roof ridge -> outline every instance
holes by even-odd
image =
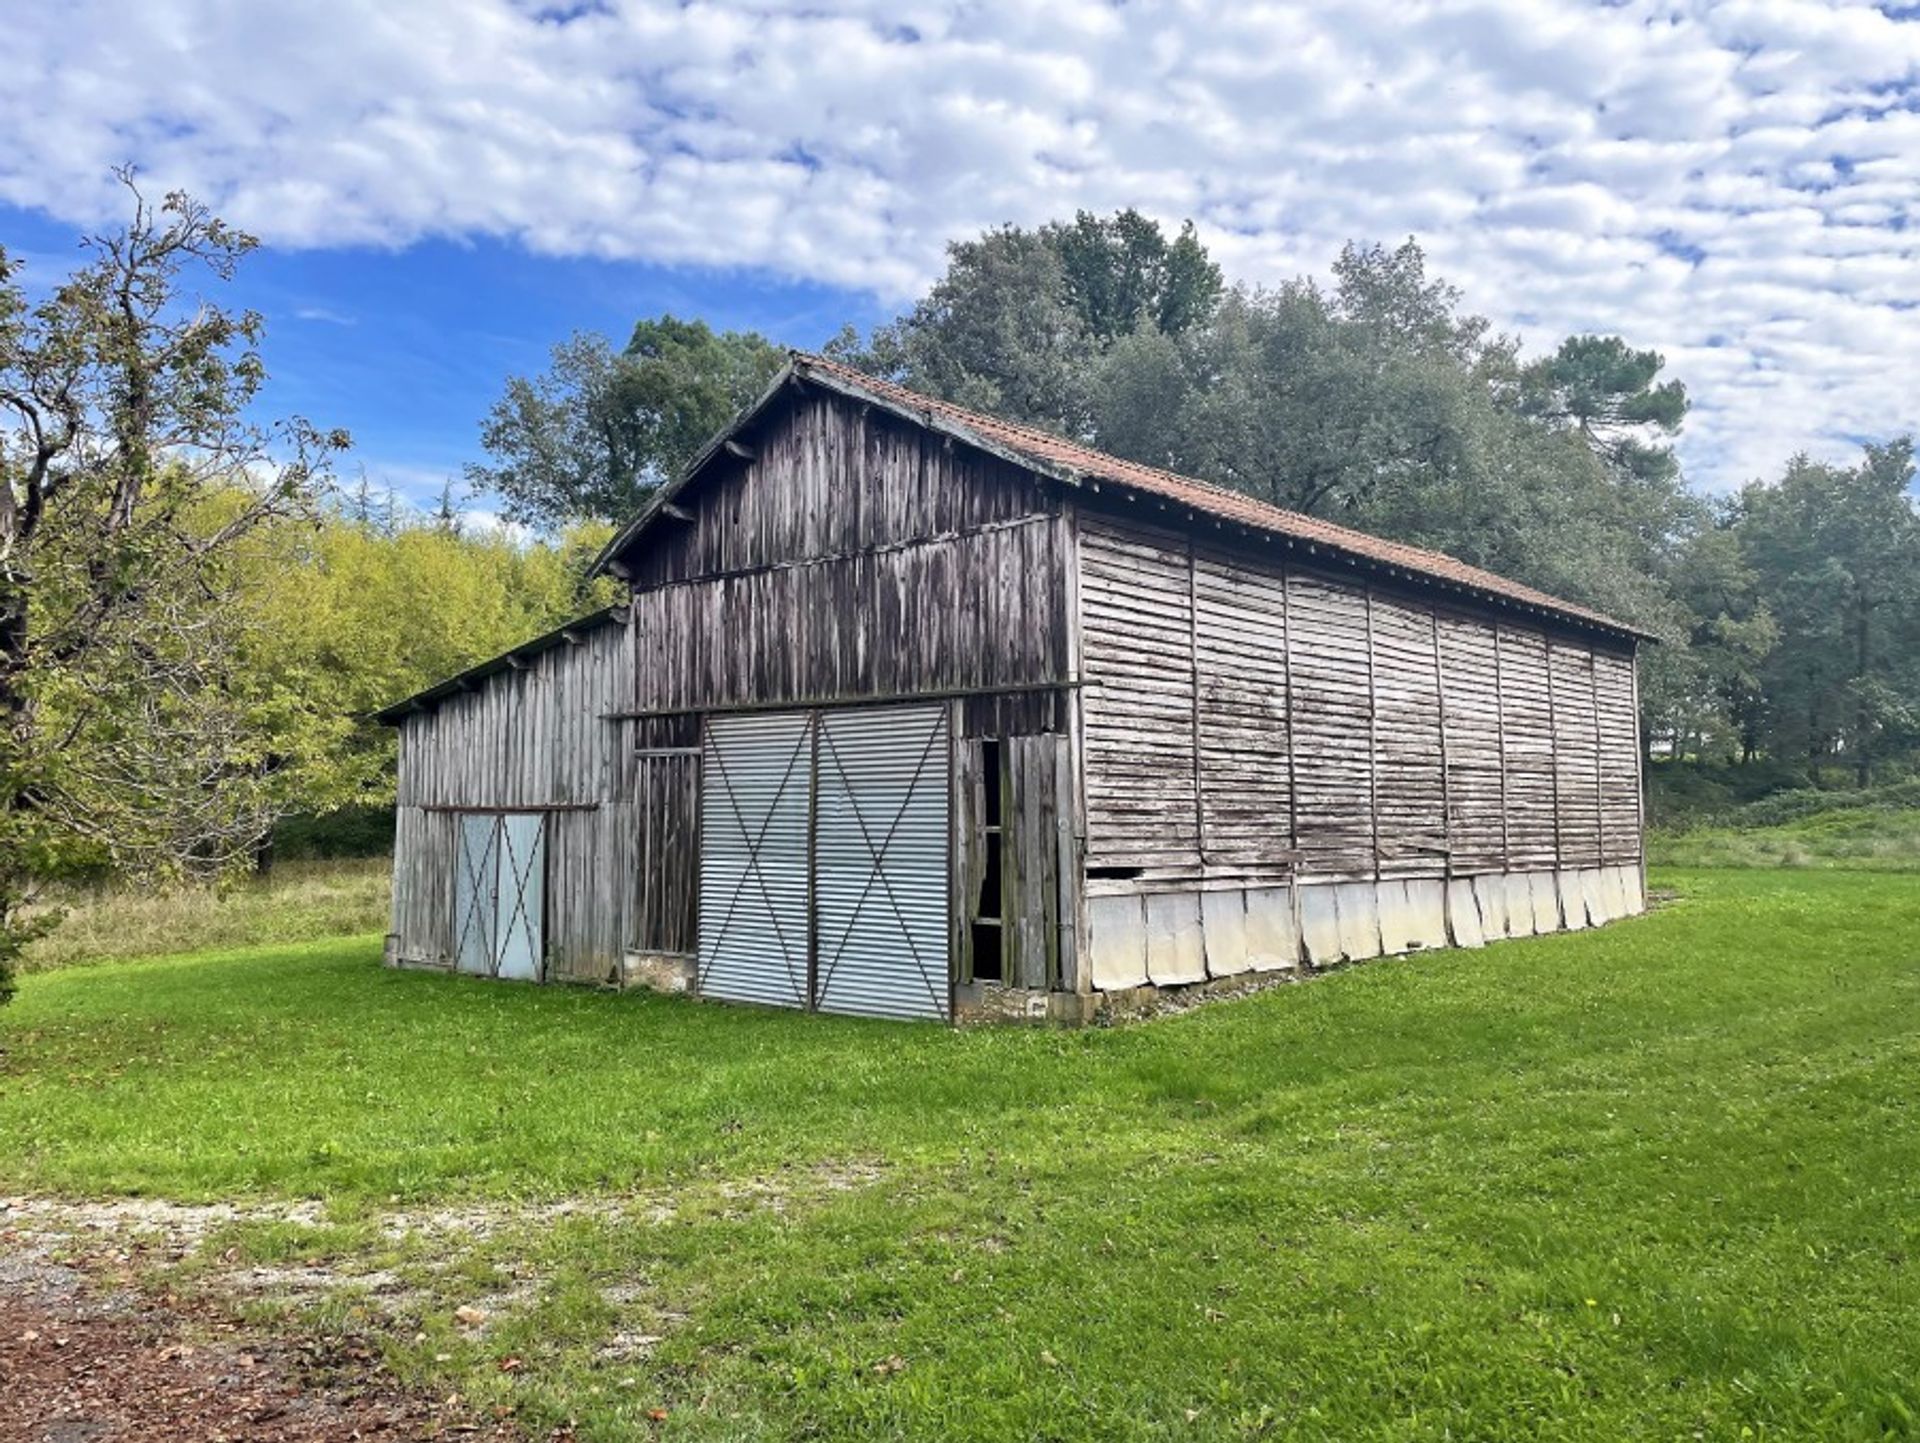
[[[1439,550],[1386,538],[1337,522],[1286,508],[1232,487],[1118,456],[1025,422],[1005,420],[858,370],[840,360],[795,348],[790,355],[800,372],[824,372],[827,379],[875,391],[907,410],[945,418],[991,438],[1000,438],[1016,451],[1031,451],[1026,463],[1052,464],[1118,485],[1158,483],[1147,487],[1170,499],[1189,501],[1228,519],[1270,528],[1304,541],[1328,545],[1375,563],[1407,567],[1430,577],[1639,636],[1649,635],[1596,610],[1555,596]]]

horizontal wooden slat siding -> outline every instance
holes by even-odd
[[[1197,714],[1203,847],[1210,867],[1243,869],[1253,876],[1276,876],[1289,868],[1292,831],[1284,581],[1279,575],[1200,551],[1194,556],[1194,633],[1199,691]]]
[[[1440,685],[1433,611],[1403,604],[1376,593],[1371,598],[1372,673],[1374,692],[1375,792],[1381,875],[1390,877],[1445,875],[1448,844]]]
[[[1641,856],[1639,779],[1640,741],[1634,689],[1634,660],[1628,655],[1598,651],[1593,656],[1594,692],[1600,743],[1601,854],[1606,864],[1637,864]]]
[[[1505,816],[1499,679],[1494,626],[1490,621],[1444,612],[1438,618],[1439,647],[1443,697],[1447,777],[1448,832],[1455,875],[1504,869],[1505,862]]]
[[[1610,859],[1637,860],[1639,824],[1632,658],[1543,630],[1249,553],[1099,512],[1081,515],[1080,590],[1087,691],[1083,697],[1089,860],[1095,866],[1140,866],[1139,878],[1096,877],[1100,890],[1154,890],[1187,878],[1213,885],[1256,879],[1391,881],[1599,866],[1603,829]]]
[[[1554,720],[1545,636],[1539,632],[1503,624],[1499,625],[1498,656],[1505,766],[1508,870],[1553,869],[1558,859]]]
[[[631,559],[634,585],[647,588],[674,581],[860,552],[973,529],[1059,507],[1035,475],[842,398],[818,392],[797,397],[794,407],[753,438],[755,457],[717,472],[677,500],[690,519],[653,527],[646,547]]]
[[[1600,857],[1599,748],[1594,703],[1591,651],[1555,640],[1549,644],[1554,714],[1554,744],[1559,864],[1562,868],[1598,866]]]
[[[1361,589],[1309,573],[1289,571],[1286,577],[1294,759],[1295,830],[1304,873],[1332,877],[1372,877],[1375,866],[1373,704],[1367,594]]]
[[[1193,620],[1185,543],[1149,528],[1116,525],[1091,516],[1083,519],[1079,540],[1082,656],[1087,685],[1083,699],[1087,852],[1089,866],[1196,867],[1200,864],[1194,724]]]
[[[1012,688],[1065,680],[1066,630],[1063,602],[1063,525],[1058,517],[1045,516],[889,551],[679,583],[633,593],[635,640],[644,663],[635,667],[634,709],[702,711],[740,705],[833,701],[949,690]]]

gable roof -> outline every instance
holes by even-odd
[[[911,390],[818,355],[795,351],[767,391],[728,429],[708,443],[678,479],[662,487],[602,552],[593,570],[610,567],[739,434],[751,428],[792,384],[814,385],[860,401],[1069,486],[1098,490],[1108,486],[1182,507],[1190,520],[1205,516],[1292,541],[1369,570],[1415,580],[1631,638],[1654,639],[1649,632],[1440,553],[1387,540],[1270,504],[1221,486],[1109,455],[1031,426],[997,419]]]

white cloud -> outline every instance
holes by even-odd
[[[938,270],[945,241],[995,224],[1133,204],[1172,223],[1191,214],[1233,273],[1261,282],[1325,266],[1344,240],[1418,236],[1472,304],[1539,345],[1576,330],[1616,331],[1666,352],[1697,398],[1686,451],[1695,478],[1720,487],[1772,469],[1794,448],[1843,455],[1856,437],[1920,426],[1920,255],[1920,24],[1850,0],[1346,0],[1345,4],[976,0],[770,0],[610,3],[558,24],[533,0],[298,0],[253,7],[212,0],[73,0],[11,16],[9,82],[0,96],[0,198],[85,223],[117,213],[107,167],[134,159],[157,186],[186,185],[276,245],[401,245],[429,236],[505,236],[539,252],[757,268],[902,299]]]

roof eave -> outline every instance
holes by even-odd
[[[628,616],[625,604],[615,604],[573,619],[549,631],[469,667],[460,672],[378,710],[364,714],[364,719],[386,726],[397,727],[410,716],[432,710],[439,702],[473,689],[476,684],[502,672],[512,670],[542,654],[567,643],[580,633],[596,630],[611,623],[624,623]]]

